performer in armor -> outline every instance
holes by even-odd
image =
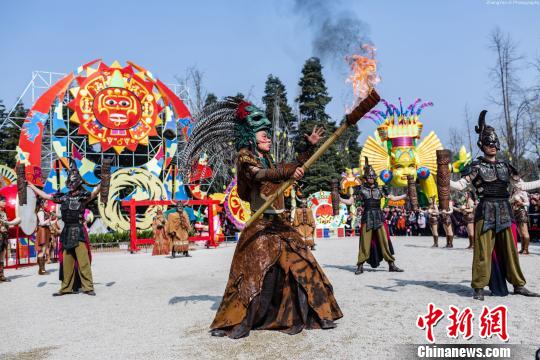
[[[449,210],[440,210],[441,215],[440,216],[443,228],[445,232],[447,242],[445,247],[448,248],[453,248],[453,227],[451,215],[453,213],[453,209],[452,202],[450,202],[450,206]]]
[[[241,233],[232,262],[228,281],[223,298],[211,327],[211,335],[239,338],[249,335],[251,329],[277,330],[294,335],[305,329],[321,328],[328,329],[336,327],[334,321],[343,316],[334,296],[332,286],[299,233],[283,218],[284,198],[281,194],[270,208]],[[315,127],[310,135],[306,135],[306,145],[295,162],[275,164],[270,154],[272,142],[270,133],[272,126],[262,111],[239,97],[230,97],[206,107],[199,118],[181,157],[181,168],[188,168],[194,158],[202,151],[209,153],[229,153],[228,143],[234,143],[238,154],[236,159],[237,188],[240,199],[249,202],[253,214],[277,190],[284,181],[301,178],[305,172],[301,166],[308,158],[323,134],[322,129]],[[366,112],[375,105],[371,99],[364,103]]]
[[[311,210],[307,208],[307,202],[305,199],[301,199],[301,207],[296,209],[294,218],[293,225],[300,234],[304,240],[305,244],[311,248],[311,250],[315,250],[315,243],[314,239],[315,231],[315,220],[313,214]]]
[[[192,257],[189,253],[189,234],[192,230],[188,214],[184,211],[182,202],[178,200],[176,207],[177,211],[168,215],[165,227],[165,231],[170,238],[171,253],[173,258],[176,256],[176,253],[181,253],[186,257]]]
[[[383,259],[387,261],[389,265],[389,271],[394,272],[404,272],[395,265],[394,250],[386,228],[384,215],[381,209],[381,201],[387,198],[396,201],[406,198],[406,195],[396,196],[390,195],[385,187],[379,187],[376,181],[377,176],[367,157],[366,156],[363,171],[363,184],[355,189],[355,196],[347,200],[341,200],[350,206],[356,198],[362,203],[363,209],[359,242],[359,250],[356,274],[358,275],[364,273],[363,265],[366,261],[374,268],[378,267]]]
[[[60,290],[52,296],[60,296],[74,293],[75,273],[76,261],[78,265],[78,272],[82,285],[83,292],[88,295],[95,296],[92,274],[88,252],[85,242],[88,235],[84,227],[84,213],[88,203],[97,197],[101,188],[101,184],[96,187],[90,194],[83,186],[83,180],[78,170],[72,161],[66,184],[69,190],[67,193],[58,193],[50,195],[44,192],[31,183],[28,184],[35,193],[43,199],[53,201],[60,204],[61,217],[64,223],[64,227],[60,236],[61,243],[63,251],[62,282]]]
[[[432,246],[433,247],[438,247],[438,231],[439,217],[440,213],[437,204],[435,200],[435,197],[432,197],[429,201],[429,207],[427,211],[428,215],[429,223],[434,242]]]
[[[514,187],[512,196],[511,198],[511,202],[514,218],[517,225],[517,229],[521,240],[521,249],[518,253],[526,255],[530,253],[528,249],[530,238],[528,228],[528,214],[529,198],[527,192],[516,187]]]
[[[4,276],[4,261],[6,258],[6,254],[8,250],[9,246],[9,227],[14,226],[20,223],[20,218],[15,218],[14,220],[8,221],[7,215],[5,211],[6,205],[6,198],[2,195],[0,195],[0,282],[8,282],[12,281]]]
[[[50,216],[49,212],[45,208],[45,201],[42,199],[38,199],[36,206],[36,215],[38,220],[37,227],[35,245],[37,255],[38,271],[38,275],[46,275],[50,274],[45,270],[45,263],[47,260],[47,251],[50,245],[51,236],[50,225],[51,225]]]
[[[509,200],[510,196],[509,187],[516,187],[521,190],[530,190],[540,187],[540,181],[526,183],[521,180],[516,169],[509,162],[496,160],[496,156],[500,148],[499,140],[494,128],[485,124],[485,115],[487,111],[483,110],[480,115],[478,123],[474,130],[480,135],[477,144],[484,154],[470,164],[462,174],[462,178],[459,182],[450,181],[452,189],[462,191],[470,185],[475,189],[479,202],[475,211],[475,236],[471,285],[474,290],[474,299],[484,300],[484,287],[488,285],[493,295],[504,296],[508,294],[505,278],[514,286],[514,294],[529,296],[540,296],[524,287],[526,282],[521,269],[511,229],[512,217],[512,211]]]

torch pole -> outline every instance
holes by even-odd
[[[336,131],[328,137],[328,138],[307,161],[303,164],[302,168],[306,171],[331,147],[334,142],[338,140],[341,135],[347,130],[349,126],[353,125],[379,102],[380,98],[376,91],[372,90],[367,98],[358,105],[351,113],[346,116],[346,119]],[[266,201],[251,217],[246,223],[245,228],[247,228],[263,214],[286,189],[294,183],[295,179],[289,179],[281,184],[277,191],[272,194]]]

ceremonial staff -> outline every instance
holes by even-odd
[[[328,138],[312,156],[304,163],[302,167],[304,171],[307,171],[322,155],[350,126],[354,126],[361,118],[377,105],[380,100],[379,96],[375,90],[371,90],[367,98],[362,101],[354,110],[346,116],[346,121],[332,134]],[[277,198],[281,194],[290,186],[295,182],[294,178],[282,183],[275,193],[272,194],[266,201],[251,217],[246,224],[246,229],[250,225],[263,214],[265,210],[269,208]]]

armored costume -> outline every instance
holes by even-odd
[[[364,182],[355,191],[355,198],[361,202],[364,210],[361,219],[361,225],[359,243],[359,250],[356,274],[363,274],[363,264],[367,261],[373,269],[378,267],[383,259],[389,263],[389,271],[394,271],[399,272],[403,271],[394,264],[395,260],[393,247],[389,236],[381,206],[381,201],[390,196],[385,188],[378,186],[376,182],[376,174],[373,168],[366,157],[363,172]],[[395,197],[396,201],[404,197]],[[367,182],[369,178],[371,183]]]
[[[325,328],[335,328],[334,321],[343,316],[334,296],[332,286],[300,235],[283,216],[285,199],[280,195],[263,216],[242,231],[232,262],[228,281],[223,298],[211,327],[211,335],[238,338],[247,336],[252,329],[277,330],[290,334],[296,334],[304,329]],[[272,125],[261,110],[237,97],[226,99],[206,107],[200,117],[181,158],[184,163],[188,163],[200,152],[230,151],[223,147],[229,142],[234,142],[237,151],[236,166],[238,193],[241,199],[250,203],[251,211],[255,212],[264,202],[266,198],[275,192],[282,182],[290,179],[309,154],[312,148],[306,148],[296,162],[276,165],[266,150],[260,150],[257,134],[269,131]],[[206,138],[215,141],[205,141],[205,133],[212,135]]]
[[[472,185],[479,200],[475,213],[475,236],[471,286],[474,290],[474,298],[483,300],[483,288],[488,285],[493,295],[506,296],[508,291],[505,279],[514,285],[514,293],[529,296],[537,295],[524,288],[526,282],[521,269],[513,236],[511,231],[512,217],[512,211],[509,200],[509,186],[517,186],[522,189],[531,189],[536,186],[538,182],[530,183],[521,182],[517,171],[512,165],[504,161],[495,160],[494,155],[500,148],[499,141],[494,129],[485,124],[485,110],[480,114],[478,126],[474,127],[479,136],[478,145],[485,155],[472,162],[462,173],[462,179],[458,182],[451,182],[452,189],[464,190],[467,185]],[[485,156],[491,156],[490,160]]]
[[[60,244],[62,251],[60,259],[60,278],[62,282],[60,290],[52,295],[57,296],[74,293],[77,287],[77,275],[79,276],[83,292],[89,295],[95,295],[92,276],[87,231],[84,225],[84,213],[88,203],[97,197],[101,191],[102,201],[106,202],[108,198],[108,186],[102,184],[107,183],[110,178],[110,159],[106,159],[101,169],[101,183],[91,194],[83,186],[83,180],[74,162],[71,161],[66,184],[69,190],[67,193],[57,193],[51,196],[29,183],[33,191],[42,198],[51,200],[60,205],[61,216],[64,226],[60,235]]]
[[[76,188],[66,193],[58,193],[53,196],[53,202],[60,204],[61,217],[64,223],[64,226],[60,235],[60,242],[63,250],[62,263],[62,284],[59,293],[61,294],[72,293],[74,290],[76,263],[78,264],[78,273],[79,274],[83,292],[91,292],[94,288],[90,260],[85,242],[87,237],[86,229],[84,227],[84,214],[87,204],[91,199],[91,193],[82,188],[82,183]],[[72,178],[72,182],[77,181]]]

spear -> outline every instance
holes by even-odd
[[[319,159],[322,155],[350,126],[354,126],[362,117],[378,104],[380,98],[375,90],[371,90],[367,98],[360,102],[361,103],[346,116],[346,119],[336,131],[328,137],[328,138],[312,156],[303,164],[302,168],[306,171]],[[277,191],[270,196],[266,201],[251,217],[247,222],[245,228],[249,227],[252,223],[260,217],[286,189],[294,183],[295,179],[289,179],[281,184]]]

